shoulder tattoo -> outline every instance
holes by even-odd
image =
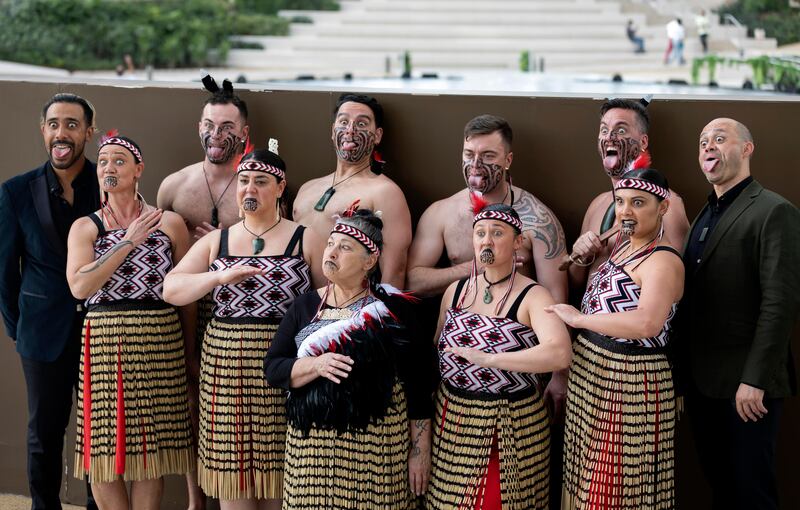
[[[523,191],[519,199],[515,201],[514,208],[518,213],[523,224],[523,231],[532,231],[535,238],[541,240],[546,246],[545,259],[555,258],[565,250],[565,236],[561,225],[550,209],[528,192]]]

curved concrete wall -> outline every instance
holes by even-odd
[[[594,196],[610,185],[600,166],[595,146],[601,97],[533,97],[473,95],[422,95],[375,93],[386,110],[383,155],[388,162],[387,173],[404,189],[415,221],[429,203],[463,188],[460,164],[463,125],[480,112],[505,116],[515,130],[513,182],[533,192],[554,210],[564,226],[570,247],[578,232],[585,208]],[[100,130],[115,128],[135,139],[142,148],[146,163],[141,192],[154,204],[157,187],[165,175],[203,157],[196,128],[205,94],[196,84],[157,87],[133,82],[95,84],[0,81],[0,95],[5,116],[3,134],[0,138],[0,181],[39,165],[47,158],[38,126],[41,105],[55,92],[71,91],[90,99],[97,109]],[[672,187],[683,196],[690,219],[698,212],[710,189],[697,166],[697,141],[700,129],[713,117],[729,116],[746,123],[756,138],[756,151],[752,166],[754,174],[766,187],[776,190],[796,204],[800,204],[800,179],[797,172],[800,150],[797,136],[800,102],[797,97],[752,100],[684,97],[657,98],[650,108],[652,123],[650,137],[654,166],[665,172]],[[331,171],[336,164],[330,142],[331,109],[341,91],[264,90],[254,87],[240,92],[249,105],[251,132],[259,147],[271,136],[280,139],[282,157],[287,161],[290,190],[295,191],[305,180]],[[0,492],[27,493],[25,474],[25,390],[19,360],[10,341],[0,333],[0,407],[6,415],[0,422]],[[682,508],[709,508],[708,495],[695,458],[686,419],[680,423],[678,489]],[[800,452],[800,439],[792,432],[800,429],[800,402],[789,400],[782,426],[779,460],[780,488],[784,505],[798,499],[792,453]],[[169,483],[163,508],[184,508],[183,481],[173,478]],[[82,502],[82,486],[69,476],[64,495],[72,502]],[[70,438],[65,449],[70,460],[74,444]],[[94,155],[94,144],[86,152]]]

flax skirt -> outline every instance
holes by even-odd
[[[90,309],[85,320],[80,362],[75,469],[76,476],[82,480],[86,475],[92,483],[112,482],[120,478],[126,481],[137,481],[157,478],[167,474],[182,474],[188,472],[194,461],[187,394],[183,338],[177,313],[173,307],[161,302],[100,306]]]
[[[263,370],[263,361],[278,324],[259,321],[214,318],[209,324],[205,335],[201,366],[198,482],[206,495],[225,500],[248,499],[279,499],[282,495],[283,472],[286,430],[285,407],[285,391],[267,386]]]
[[[384,418],[377,423],[369,425],[365,431],[346,432],[340,435],[334,430],[312,429],[307,436],[290,425],[287,434],[286,467],[283,510],[307,509],[312,510],[365,510],[369,509],[392,510],[407,510],[412,508],[413,496],[409,488],[408,473],[409,432],[405,397],[400,384],[395,384],[392,405]]]
[[[653,510],[674,508],[674,442],[676,407],[671,370],[665,354],[641,347],[629,347],[591,332],[580,334],[573,347],[574,353],[568,385],[564,447],[564,480],[561,509],[644,509]]]
[[[483,398],[465,394],[442,383],[437,395],[436,416],[433,427],[432,466],[431,479],[426,497],[428,510],[471,510],[482,507],[485,499],[485,484],[492,446],[496,436],[500,468],[500,494],[503,510],[547,509],[549,499],[549,479],[550,421],[540,392],[513,401],[506,398]]]

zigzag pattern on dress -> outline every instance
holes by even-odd
[[[162,230],[156,230],[143,242],[134,248],[101,289],[96,292],[87,302],[88,305],[101,304],[124,300],[162,300],[163,292],[163,279],[172,268],[171,240]],[[123,239],[128,230],[122,229],[107,232],[97,238],[94,244],[95,260],[97,260]]]
[[[491,317],[458,309],[451,308],[447,310],[446,318],[438,344],[439,356],[439,365],[441,376],[454,387],[470,391],[497,394],[507,394],[529,389],[538,385],[535,374],[513,372],[477,366],[456,355],[444,351],[445,347],[465,346],[475,348],[490,353],[507,352],[520,350],[535,346],[539,343],[536,335],[530,327],[505,317]]]
[[[597,271],[587,286],[582,302],[582,314],[612,313],[628,311],[637,309],[640,297],[641,289],[626,272],[623,268],[607,260]],[[654,337],[638,339],[628,339],[612,337],[615,341],[647,347],[662,347],[667,344],[670,330],[670,323],[675,314],[677,307],[677,302],[672,307],[663,327],[659,334]]]
[[[217,286],[213,291],[214,304],[214,316],[222,318],[256,318],[280,320],[296,297],[310,290],[310,271],[303,257],[290,256],[237,257],[217,257],[209,268],[214,272],[232,267],[246,265],[264,270],[267,274],[252,276],[237,284]]]

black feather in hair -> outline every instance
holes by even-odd
[[[218,84],[214,79],[207,71],[203,70],[201,73],[201,81],[205,89],[213,94],[218,92],[220,90]]]

